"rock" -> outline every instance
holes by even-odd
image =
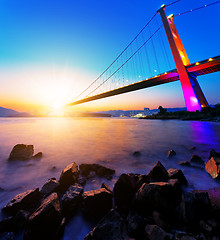
[[[141,153],[139,151],[135,151],[133,154],[133,156],[137,157],[141,156]]]
[[[199,192],[201,193],[195,192],[185,192],[187,193],[183,193],[182,201],[180,207],[181,207],[181,211],[182,217],[185,222],[188,226],[189,227],[193,229],[196,225],[197,226],[200,220],[208,217],[210,213],[211,205],[209,197],[207,192]]]
[[[55,192],[59,189],[60,183],[58,181],[57,182],[55,178],[50,178],[43,186],[40,191],[43,196],[47,196],[54,192]]]
[[[39,188],[34,188],[36,189],[26,191],[26,192],[16,195],[9,203],[2,208],[2,210],[6,212],[11,214],[15,214],[20,210],[26,210],[35,206],[39,201],[41,196],[40,195]]]
[[[62,190],[66,190],[69,186],[77,182],[77,180],[79,173],[78,167],[76,163],[74,161],[73,163],[68,165],[62,172],[59,180],[61,187]]]
[[[150,179],[149,175],[140,175],[138,176],[137,185],[137,189],[138,189],[145,183],[150,183]]]
[[[138,190],[137,187],[137,177],[131,174],[121,174],[114,186],[113,190],[115,202],[115,205],[118,211],[121,212],[127,212],[129,209],[133,200],[134,200],[136,191]]]
[[[30,159],[33,155],[34,151],[34,146],[32,145],[18,144],[14,146],[11,152],[8,160],[26,160]]]
[[[158,212],[168,216],[169,217],[171,217],[171,214],[180,203],[182,194],[181,190],[180,185],[176,179],[171,179],[169,183],[165,182],[158,182],[147,184],[143,184],[141,188],[138,191],[136,195],[135,208],[136,206],[137,211],[145,216],[147,216],[152,213],[153,210],[158,211]]]
[[[205,161],[201,159],[203,158],[201,158],[197,155],[193,155],[190,160],[190,163],[199,164],[200,165],[204,165],[205,162],[203,162]]]
[[[166,231],[168,230],[169,232],[170,228],[170,225],[165,221],[163,217],[159,212],[155,211],[154,210],[152,216],[155,224],[161,228]]]
[[[10,217],[6,218],[0,221],[0,234],[6,232],[14,231],[13,230],[12,224],[13,222],[13,217]]]
[[[179,165],[183,166],[187,166],[187,167],[191,166],[191,163],[188,161],[182,161],[178,163],[180,164]]]
[[[220,176],[219,161],[220,160],[214,157],[213,157],[206,163],[205,164],[205,168],[208,173],[213,177],[211,178],[218,179],[220,178]]]
[[[168,158],[174,157],[176,154],[177,153],[173,150],[169,150],[168,153]]]
[[[216,152],[213,148],[212,150],[211,148],[209,158],[210,159],[213,157],[220,158],[220,153]]]
[[[192,151],[197,149],[196,148],[195,146],[194,146],[192,146],[188,149]]]
[[[192,236],[191,236],[186,233],[176,233],[175,236],[175,240],[199,240],[201,239],[197,239]]]
[[[14,226],[14,230],[17,231],[25,226],[30,215],[31,214],[27,211],[21,210],[20,211],[19,210],[13,219],[13,221],[12,225]]]
[[[79,176],[77,181],[80,185],[84,186],[86,184],[87,180],[85,177]]]
[[[57,168],[58,167],[54,166],[49,170],[53,171],[57,169]]]
[[[39,159],[37,158],[42,158],[43,154],[42,152],[39,152],[32,157],[32,158]]]
[[[13,232],[6,232],[2,234],[0,234],[0,240],[14,240],[15,238],[15,236]]]
[[[100,189],[88,191],[84,192],[82,196],[83,198],[83,210],[85,214],[91,217],[98,217],[102,216],[108,212],[112,207],[112,193],[111,193],[107,190],[103,188],[98,188]]]
[[[102,166],[98,164],[80,164],[79,166],[80,172],[82,176],[86,177],[91,173],[89,172],[93,171],[95,172],[97,176],[109,179],[112,179],[112,176],[115,172],[115,170]]]
[[[114,240],[118,239],[119,240],[123,240],[121,239],[127,240],[129,239],[125,232],[125,222],[121,216],[114,210],[111,210],[98,224],[84,239],[85,240],[104,240],[102,239],[109,240]]]
[[[189,184],[188,183],[182,171],[178,169],[169,169],[168,172],[169,179],[178,179],[181,184],[185,185]]]
[[[76,184],[70,186],[66,193],[63,195],[62,200],[62,211],[64,216],[69,216],[73,215],[73,214],[77,209],[80,205],[82,201],[82,199],[83,187],[80,185],[76,183]]]
[[[158,161],[151,170],[148,175],[150,179],[151,182],[164,182],[168,180],[168,175],[167,171],[163,165],[162,165],[160,161]]]
[[[146,225],[145,230],[149,240],[170,240],[171,238],[171,234],[166,233],[165,231],[156,225]]]
[[[203,231],[210,233],[212,231],[212,227],[203,220],[200,220],[199,225]]]
[[[101,188],[104,188],[111,193],[113,193],[113,191],[107,184],[103,182],[101,186]]]
[[[130,212],[127,217],[126,220],[126,224],[127,232],[129,236],[135,239],[146,239],[144,238],[145,234],[145,223],[143,217],[139,215],[136,213]]]
[[[57,230],[58,230],[62,222],[61,211],[60,205],[57,193],[52,193],[52,194],[42,201],[41,206],[29,217],[29,221],[24,235],[24,240],[47,239],[55,239],[57,234]]]

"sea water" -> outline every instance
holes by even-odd
[[[147,174],[156,162],[160,161],[167,169],[172,168],[178,168],[182,170],[186,177],[189,183],[188,190],[195,189],[208,189],[216,187],[220,187],[220,183],[210,177],[208,173],[203,169],[180,166],[177,162],[184,161],[189,161],[192,155],[196,154],[206,161],[208,160],[210,150],[213,149],[220,152],[220,123],[210,122],[167,120],[154,120],[115,118],[0,118],[0,207],[2,207],[17,194],[36,187],[41,187],[46,182],[48,178],[55,177],[58,179],[63,168],[74,161],[78,164],[85,163],[98,163],[111,168],[115,169],[116,173],[112,181],[101,179],[93,179],[85,186],[85,190],[98,189],[103,181],[113,187],[116,180],[122,173],[134,173]],[[94,227],[92,223],[87,223],[80,214],[75,216],[65,229],[64,240],[76,239],[81,239]],[[7,161],[13,146],[19,143],[33,144],[35,153],[42,151],[44,156],[40,159],[33,159],[26,161]],[[178,155],[168,159],[167,154],[170,149],[174,149]],[[132,154],[136,151],[140,151],[141,155],[137,157]],[[194,151],[191,147],[195,147]]]

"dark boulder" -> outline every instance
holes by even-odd
[[[61,190],[65,191],[69,186],[77,182],[77,180],[79,173],[78,167],[76,163],[74,161],[73,163],[68,165],[62,172],[59,180],[61,187],[60,185],[61,189]]]
[[[202,165],[204,165],[205,161],[204,163],[204,159],[203,161],[202,158],[197,155],[193,155],[190,160],[190,163]]]
[[[169,179],[178,179],[180,183],[180,184],[187,185],[188,183],[182,171],[178,169],[169,169],[168,171]]]
[[[138,176],[137,185],[137,189],[138,189],[145,183],[150,183],[150,179],[149,175],[140,175]]]
[[[7,232],[0,234],[0,240],[15,240],[15,234],[12,232]]]
[[[100,189],[88,191],[84,192],[82,196],[83,198],[83,210],[84,214],[90,217],[94,217],[94,218],[98,217],[103,216],[112,208],[112,193],[111,193],[107,190],[104,188],[98,188]]]
[[[109,187],[111,186],[109,186],[105,183],[103,182],[101,186],[101,188],[104,188],[111,193],[113,193],[113,190]]]
[[[134,212],[129,212],[129,213],[126,219],[126,227],[128,236],[135,239],[145,239],[145,221],[143,217],[138,214]]]
[[[62,200],[62,211],[64,216],[69,216],[73,215],[76,210],[77,210],[80,205],[82,201],[82,199],[83,187],[80,185],[76,183],[76,184],[70,186],[66,193],[63,195]]]
[[[141,156],[141,153],[139,151],[135,151],[133,154],[133,156],[137,157]]]
[[[8,160],[26,160],[30,159],[33,155],[34,151],[34,146],[32,145],[18,144],[14,146],[11,152]]]
[[[213,157],[220,158],[220,153],[216,152],[213,148],[212,150],[211,148],[209,158],[210,159]]]
[[[213,157],[206,163],[205,164],[205,168],[208,173],[213,177],[211,178],[218,179],[220,178],[220,170],[219,166],[220,162],[220,159]]]
[[[188,161],[182,161],[178,163],[180,164],[178,165],[189,167],[191,166],[191,163]]]
[[[20,210],[26,210],[35,206],[39,201],[41,197],[41,195],[39,191],[39,188],[34,188],[36,189],[26,191],[26,192],[16,195],[9,203],[4,206],[2,210],[10,214],[15,214]]]
[[[87,177],[89,176],[90,172],[95,172],[98,177],[104,177],[102,178],[112,179],[112,177],[115,172],[115,170],[108,168],[98,164],[80,164],[79,166],[80,172],[82,176]]]
[[[57,193],[52,193],[52,194],[47,197],[47,198],[43,200],[40,207],[29,217],[27,228],[26,228],[24,236],[24,240],[52,239],[56,239],[57,235],[57,231],[59,228],[62,222],[61,211],[60,205]]]
[[[197,226],[200,220],[209,217],[211,206],[210,200],[207,192],[185,192],[182,197],[182,201],[180,205],[182,218],[189,228],[193,229],[196,225]]]
[[[169,150],[168,153],[168,158],[174,157],[176,154],[177,153],[173,150]]]
[[[5,232],[9,232],[14,230],[12,226],[13,221],[13,217],[10,217],[6,218],[0,221],[0,234]]]
[[[162,165],[160,161],[158,161],[151,170],[148,175],[150,179],[151,182],[164,182],[168,180],[168,175],[167,171],[163,165]]]
[[[32,158],[37,159],[42,158],[43,154],[42,152],[39,152],[32,157]]]
[[[85,240],[104,240],[102,239],[109,240],[119,240],[126,239],[128,240],[129,238],[126,233],[125,222],[118,212],[114,210],[111,210],[105,217],[101,219],[101,220],[98,224],[84,239]]]
[[[54,192],[58,191],[60,184],[55,178],[49,178],[51,179],[47,179],[49,180],[45,183],[40,191],[43,196],[47,196]]]
[[[155,225],[146,225],[145,229],[147,236],[149,240],[170,240],[172,239],[172,235],[167,233],[162,229],[159,226]]]
[[[127,212],[129,209],[131,205],[133,200],[134,200],[136,191],[138,190],[137,185],[138,176],[131,174],[121,174],[114,186],[113,192],[115,201],[115,206],[119,212]]]
[[[167,214],[169,218],[170,216],[171,218],[171,212],[175,210],[176,207],[180,204],[181,200],[182,193],[181,190],[180,185],[176,179],[170,179],[169,182],[158,182],[147,184],[143,184],[141,188],[137,191],[136,197],[135,206],[138,212],[143,215],[146,216],[152,213],[154,210],[159,212],[163,214]]]

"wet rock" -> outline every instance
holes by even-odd
[[[98,224],[84,239],[85,240],[104,240],[102,239],[109,240],[113,240],[120,239],[128,240],[129,238],[126,233],[125,228],[125,222],[121,216],[114,210],[111,210],[105,217],[101,219],[101,220]]]
[[[26,160],[30,159],[33,155],[34,151],[34,146],[32,145],[18,144],[14,146],[11,152],[8,160]]]
[[[164,218],[159,212],[155,211],[154,210],[152,216],[155,224],[161,228],[166,231],[169,231],[170,229],[170,225],[166,222]]]
[[[0,240],[14,240],[15,238],[15,236],[13,232],[6,232],[2,234],[0,234]]]
[[[85,177],[79,176],[77,180],[77,184],[78,183],[83,186],[86,184],[87,180]]]
[[[151,170],[148,175],[150,179],[151,182],[164,182],[168,180],[168,175],[167,171],[163,165],[162,165],[160,161],[158,161]]]
[[[42,152],[39,152],[32,157],[33,158],[35,159],[42,158],[43,154]]]
[[[138,176],[137,185],[137,189],[138,189],[145,183],[150,183],[150,179],[149,175],[140,175]]]
[[[216,157],[212,157],[206,164],[205,162],[205,168],[208,173],[213,177],[211,178],[218,179],[220,178],[220,169],[219,167],[220,159],[214,158]]]
[[[63,195],[62,200],[62,211],[64,215],[65,216],[69,216],[73,215],[76,210],[77,210],[80,205],[82,201],[82,199],[83,187],[80,185],[76,183],[76,184],[70,186],[66,193]]]
[[[0,221],[0,234],[6,232],[14,231],[13,230],[12,224],[13,222],[13,217],[10,217],[6,218]]]
[[[133,154],[133,156],[137,157],[141,156],[141,153],[139,151],[135,151]]]
[[[160,213],[164,214],[168,214],[168,217],[171,217],[171,213],[180,203],[182,194],[180,185],[176,179],[170,179],[168,183],[166,182],[158,182],[147,184],[143,184],[141,188],[137,191],[136,197],[135,206],[138,211],[139,212],[144,214],[145,216],[150,214],[154,210],[159,212]]]
[[[24,236],[24,240],[47,239],[56,239],[57,234],[57,230],[60,226],[62,222],[61,211],[60,205],[57,193],[52,193],[52,194],[47,197],[47,198],[43,200],[40,207],[29,217],[27,228],[26,228]]]
[[[181,205],[180,204],[182,217],[185,222],[188,226],[188,227],[193,228],[198,225],[199,221],[204,218],[208,217],[210,213],[211,205],[209,197],[207,192],[199,192],[201,193],[195,192],[187,192],[183,194]]]
[[[101,186],[101,188],[104,188],[111,193],[113,193],[113,190],[109,187],[111,186],[109,186],[105,183],[103,182]]]
[[[62,172],[59,180],[61,187],[60,185],[61,189],[61,190],[65,190],[71,185],[77,182],[77,180],[79,173],[78,167],[76,163],[74,161],[73,163],[68,165]]]
[[[190,160],[190,163],[202,165],[206,164],[205,163],[203,159],[202,161],[202,158],[197,155],[193,155]]]
[[[168,172],[169,179],[178,179],[181,184],[185,185],[189,184],[188,183],[182,171],[178,169],[169,169]]]
[[[13,223],[12,224],[14,227],[15,231],[16,231],[24,227],[25,226],[30,215],[31,214],[27,211],[21,210],[20,211],[19,210],[13,219]]]
[[[191,165],[192,164],[188,161],[183,161],[179,162],[179,165],[184,166],[190,167]]]
[[[15,214],[20,210],[26,210],[35,206],[39,201],[41,196],[40,195],[39,188],[34,188],[36,189],[26,191],[26,192],[16,195],[8,204],[4,206],[2,210],[10,214]]]
[[[112,207],[112,193],[111,193],[107,190],[104,188],[98,188],[100,189],[88,191],[84,192],[82,196],[83,198],[83,210],[85,214],[91,217],[97,217],[102,216],[108,212]]]
[[[175,240],[198,240],[196,238],[192,236],[187,234],[188,233],[176,233],[175,236]]]
[[[168,153],[168,158],[174,157],[176,154],[177,153],[173,150],[169,150]]]
[[[197,149],[196,148],[195,146],[194,146],[192,146],[188,149],[192,151]]]
[[[80,164],[79,167],[81,175],[85,177],[89,177],[88,176],[92,170],[93,171],[95,172],[97,176],[109,179],[112,179],[112,176],[115,172],[115,170],[102,166],[98,164]]]
[[[149,240],[171,240],[171,238],[172,236],[156,225],[146,225],[145,230]]]
[[[202,230],[209,233],[212,231],[212,227],[203,220],[200,220],[199,225]]]
[[[60,183],[54,178],[50,178],[43,186],[40,191],[43,196],[47,196],[54,192],[55,192],[59,189]]]
[[[131,204],[135,197],[135,194],[137,190],[137,177],[131,174],[122,174],[118,179],[114,186],[113,193],[114,193],[115,205],[118,211],[121,212],[127,212],[131,205]]]
[[[213,148],[212,150],[211,148],[209,158],[210,159],[213,157],[220,158],[220,153],[216,152]]]
[[[126,226],[127,232],[129,236],[135,239],[145,239],[145,225],[146,225],[144,220],[142,216],[141,216],[136,213],[130,212],[127,217],[126,220]]]
[[[54,166],[49,170],[53,171],[57,169],[57,168],[58,167]]]

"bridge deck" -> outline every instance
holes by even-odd
[[[164,73],[154,77],[147,79],[119,88],[106,92],[96,95],[79,100],[68,104],[68,106],[72,106],[104,98],[129,92],[134,91],[145,88],[152,87],[158,85],[167,83],[179,80],[179,77],[176,69],[173,70],[168,72]],[[220,71],[220,56],[215,57],[207,59],[203,61],[199,62],[186,66],[187,71],[197,76],[215,72]]]

